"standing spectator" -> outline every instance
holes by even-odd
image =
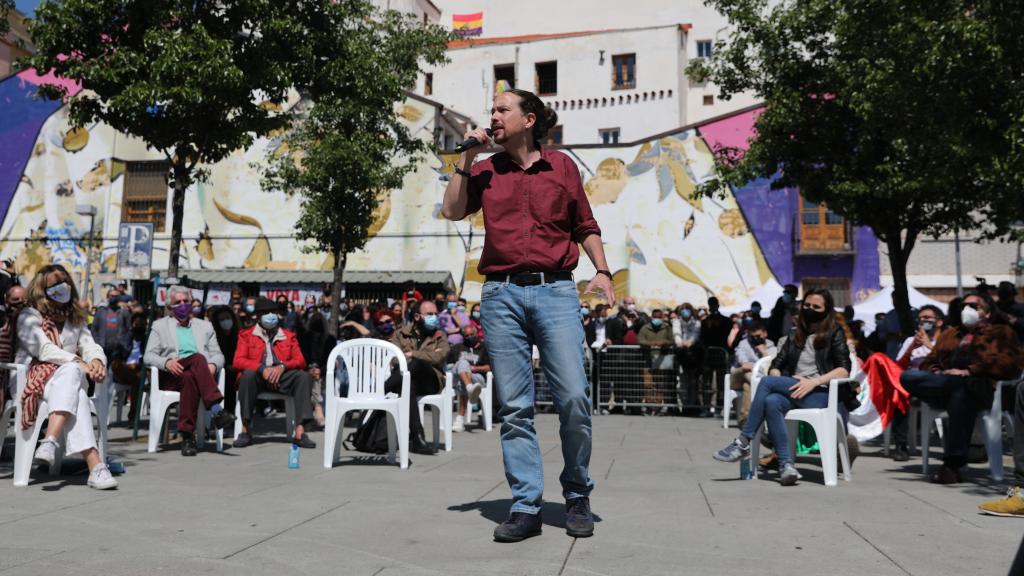
[[[208,318],[213,327],[218,344],[225,358],[224,365],[226,383],[224,394],[225,398],[224,405],[233,411],[237,399],[237,391],[236,387],[237,375],[233,367],[234,358],[238,340],[238,334],[241,329],[241,324],[233,306],[213,306],[208,312]]]
[[[720,313],[718,299],[713,296],[708,299],[708,314],[701,324],[701,338],[704,351],[704,375],[701,394],[702,408],[701,416],[710,417],[714,415],[714,408],[717,404],[718,391],[715,382],[724,382],[724,376],[729,368],[727,356],[729,349],[728,338],[733,326],[729,319]],[[724,354],[726,358],[716,357],[721,363],[713,364],[708,362],[711,348],[717,348],[721,350],[718,354]]]
[[[746,421],[750,410],[752,372],[754,365],[758,360],[776,354],[775,344],[767,338],[767,329],[761,321],[755,321],[748,329],[746,337],[739,342],[736,349],[731,372],[730,384],[731,390],[741,391],[740,407],[737,414],[738,427],[742,428]]]
[[[486,348],[478,337],[476,329],[472,324],[467,324],[462,328],[463,342],[457,345],[452,346],[448,358],[448,363],[452,365],[452,370],[456,383],[459,405],[458,411],[453,428],[453,432],[461,432],[465,430],[465,416],[468,404],[478,402],[481,391],[486,382],[486,375],[490,370],[490,361]]]
[[[646,366],[643,371],[644,390],[645,392],[644,403],[660,405],[664,405],[664,396],[663,391],[654,380],[654,371],[665,371],[667,364],[675,361],[669,350],[674,344],[671,326],[664,321],[663,311],[655,308],[651,313],[649,322],[640,329],[638,336],[638,343],[648,352]],[[662,406],[662,414],[666,411]],[[652,413],[657,409],[651,408]]]
[[[1017,302],[1016,298],[1018,291],[1013,282],[1004,281],[999,283],[998,290],[998,299],[997,304],[999,308],[1008,318],[1009,322],[1019,339],[1024,339],[1024,304]]]
[[[677,363],[681,371],[682,379],[680,389],[681,395],[685,391],[685,400],[681,398],[683,406],[688,403],[696,405],[702,358],[702,351],[700,343],[701,322],[697,319],[693,306],[687,302],[680,306],[678,312],[678,321],[673,324],[673,337],[677,350]]]
[[[458,309],[459,305],[458,298],[455,293],[449,293],[447,297],[446,308],[439,314],[440,329],[446,333],[449,345],[456,345],[462,343],[462,339],[461,328],[469,323],[469,318],[464,309],[460,312]]]
[[[798,305],[797,301],[798,289],[795,285],[788,284],[783,287],[783,293],[777,300],[770,314],[767,327],[768,331],[768,338],[777,343],[781,337],[789,334],[792,328],[794,319],[798,312]]]
[[[182,456],[195,456],[197,452],[195,436],[197,410],[200,399],[211,413],[212,421],[218,430],[234,423],[235,417],[221,405],[223,397],[217,386],[215,375],[224,365],[224,357],[217,342],[212,325],[207,321],[192,317],[192,306],[189,300],[189,290],[181,286],[172,286],[168,291],[168,315],[154,322],[145,350],[144,361],[147,366],[159,368],[159,388],[180,392],[178,431],[182,437],[181,450]]]
[[[423,300],[423,296],[417,289],[414,280],[409,279],[405,284],[401,299],[401,303],[406,311],[411,306],[413,302],[419,302]]]
[[[764,320],[761,315],[762,309],[762,304],[758,301],[752,301],[750,307],[750,317],[755,321],[762,321]]]
[[[193,317],[202,319],[204,316],[203,311],[202,301],[194,298],[191,303]]]
[[[147,326],[147,318],[145,312],[132,313],[130,318],[131,334],[130,351],[125,359],[111,361],[112,381],[128,387],[128,397],[133,406],[137,400],[136,393],[140,383],[143,366],[143,354],[146,346]]]
[[[112,289],[108,291],[108,303],[98,308],[91,326],[91,333],[96,343],[101,346],[108,361],[125,359],[130,351],[131,337],[130,313],[128,309],[122,306],[120,290]]]
[[[405,311],[403,306],[403,302],[396,300],[391,304],[389,311],[389,316],[396,325],[400,326],[404,324]]]
[[[257,324],[240,332],[233,368],[239,373],[239,387],[238,392],[241,403],[243,432],[235,439],[234,447],[239,448],[247,446],[252,442],[251,427],[257,396],[260,392],[271,391],[292,396],[295,409],[294,443],[304,448],[311,449],[317,446],[305,433],[305,428],[313,418],[313,410],[311,405],[312,389],[312,379],[294,333],[280,327],[281,313],[278,305],[266,298],[260,298],[253,308],[259,319]]]
[[[421,302],[413,311],[412,322],[396,332],[390,340],[405,353],[408,369],[411,375],[411,386],[409,398],[409,450],[421,454],[434,454],[433,446],[426,443],[417,408],[417,397],[438,393],[443,385],[444,363],[451,349],[444,332],[439,329],[439,320],[435,305],[431,302]],[[402,373],[396,369],[385,383],[386,392],[401,393],[402,383]]]
[[[94,342],[85,320],[85,315],[72,279],[63,266],[51,264],[40,268],[28,286],[28,305],[18,317],[16,363],[30,365],[25,386],[20,398],[22,411],[18,429],[22,431],[32,429],[38,417],[47,419],[46,432],[34,455],[34,463],[53,465],[57,450],[64,450],[66,454],[81,453],[90,471],[87,484],[94,489],[115,489],[118,484],[100,458],[93,429],[87,378],[99,383],[105,379],[106,363],[101,347]],[[38,412],[41,400],[45,402],[49,411],[46,415]],[[67,446],[61,446],[58,439],[64,437]]]
[[[295,312],[293,303],[289,301],[288,297],[283,294],[277,297],[277,304],[281,310],[282,318],[282,326],[286,329],[296,333],[298,324],[298,314]]]
[[[230,294],[229,305],[237,304],[242,305],[243,303],[243,297],[241,289],[236,286],[231,289]]]

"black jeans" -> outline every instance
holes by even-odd
[[[409,415],[410,422],[409,429],[410,438],[423,434],[423,428],[419,416],[417,405],[417,397],[439,393],[437,375],[431,364],[415,358],[408,361],[408,367],[410,374]],[[385,392],[401,394],[402,382],[402,374],[396,366],[385,384]]]
[[[985,386],[991,387],[987,381],[973,381],[968,377],[933,373],[917,370],[908,370],[903,373],[900,380],[901,384],[910,394],[933,407],[946,410],[949,416],[949,426],[944,435],[944,465],[956,469],[966,464],[969,444],[978,411],[990,407],[992,399],[991,392],[984,394]],[[906,415],[896,412],[893,422],[893,435],[897,445],[906,444],[908,422]]]

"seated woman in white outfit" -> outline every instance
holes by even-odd
[[[22,408],[22,430],[28,429],[34,425],[37,418],[48,418],[46,436],[35,452],[34,462],[40,465],[53,464],[56,450],[63,449],[67,454],[82,453],[90,471],[88,486],[98,489],[111,489],[117,487],[117,482],[99,457],[91,416],[87,377],[102,385],[106,370],[106,359],[102,350],[94,341],[86,321],[86,312],[80,305],[77,291],[66,269],[59,265],[48,265],[41,269],[29,283],[27,305],[18,317],[16,363],[29,364],[27,382],[21,398]],[[40,400],[47,402],[48,414],[38,414]],[[66,431],[67,447],[60,446],[58,439]]]

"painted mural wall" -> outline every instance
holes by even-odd
[[[767,182],[755,182],[721,199],[692,198],[695,187],[709,178],[712,170],[711,146],[744,144],[750,136],[754,113],[746,113],[632,146],[570,148],[565,150],[577,163],[600,226],[618,293],[634,295],[643,306],[698,302],[715,293],[726,306],[745,303],[768,282],[787,283],[809,273],[794,263],[792,237],[797,191],[767,191]],[[86,265],[85,238],[90,220],[75,213],[75,205],[90,204],[99,208],[94,225],[104,240],[93,256],[93,274],[105,279],[115,274],[117,229],[120,222],[126,162],[160,158],[138,141],[100,124],[72,130],[63,107],[30,98],[39,80],[12,77],[0,82],[0,96],[19,105],[0,109],[0,214],[0,257],[14,258],[20,271],[28,274],[49,261],[67,263],[81,281]],[[182,269],[331,269],[331,257],[305,253],[292,236],[300,200],[260,187],[260,168],[269,153],[287,153],[280,134],[272,134],[210,168],[210,179],[191,188],[186,196]],[[445,222],[439,211],[446,181],[443,158],[431,154],[406,177],[403,187],[384,197],[371,230],[374,236],[365,250],[348,258],[351,270],[450,271],[471,301],[478,297],[482,279],[475,269],[485,238],[480,214],[458,223]],[[877,243],[871,235],[857,231],[857,255],[842,266],[852,279],[853,292],[862,298],[878,287]],[[431,139],[435,126],[436,107],[412,98],[395,109],[416,134]],[[155,269],[166,269],[169,233],[156,235]],[[595,272],[584,256],[576,278],[582,283]],[[299,105],[297,97],[286,105]]]

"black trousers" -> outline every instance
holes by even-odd
[[[252,370],[246,370],[240,375],[239,382],[238,397],[241,404],[242,418],[244,422],[251,422],[258,394],[264,392],[274,392],[292,396],[294,400],[296,424],[306,425],[313,417],[311,394],[313,380],[308,371],[300,370],[287,370],[283,372],[276,388],[272,386],[263,378],[262,373]]]
[[[409,430],[410,437],[414,437],[423,433],[423,429],[417,407],[417,397],[434,394],[439,392],[437,376],[431,364],[419,359],[411,359],[408,363],[408,368],[410,372],[410,393],[408,398],[410,423]],[[396,367],[385,384],[385,392],[401,394],[402,382],[401,372]]]
[[[938,374],[917,370],[908,370],[900,377],[901,384],[910,394],[933,407],[946,410],[949,416],[949,428],[944,435],[944,464],[949,467],[958,468],[966,464],[969,445],[977,414],[981,410],[991,406],[992,396],[990,391],[985,395],[985,387],[991,388],[990,383],[983,381],[974,382],[971,378],[961,376]],[[905,445],[907,441],[908,416],[897,411],[893,419],[893,437],[896,445]]]
[[[1013,412],[1014,432],[1012,451],[1016,478],[1018,485],[1024,486],[1024,383],[1017,383],[1014,393]],[[1024,559],[1024,555],[1019,555],[1019,559]]]

